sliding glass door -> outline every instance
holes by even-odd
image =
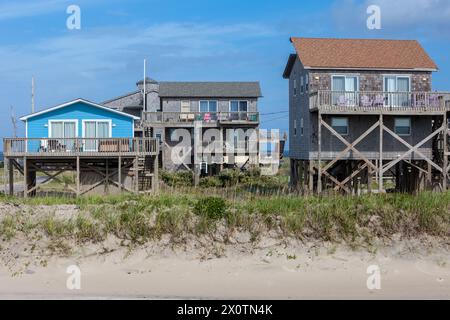
[[[386,104],[389,106],[410,106],[410,99],[409,95],[410,89],[410,78],[402,76],[386,76],[384,79],[384,90],[386,93]]]
[[[74,151],[75,145],[76,132],[77,122],[76,120],[50,120],[49,123],[49,145],[46,147],[52,150],[63,151]]]
[[[99,142],[98,138],[111,138],[111,122],[103,120],[83,120],[84,126],[84,133],[83,137],[89,139],[85,139],[84,144],[84,151],[99,151]]]

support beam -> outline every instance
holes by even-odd
[[[384,188],[383,185],[383,138],[384,128],[383,115],[384,114],[380,113],[379,120],[379,129],[380,127],[379,134],[379,158],[378,179],[378,189],[379,193],[382,193]]]
[[[81,188],[80,183],[80,158],[81,157],[77,156],[76,163],[76,184],[77,196],[80,196]]]
[[[321,150],[322,130],[322,125],[323,121],[322,120],[322,116],[320,112],[318,112],[318,176],[317,189],[317,193],[320,194],[322,193],[322,170],[321,165],[322,167],[321,158]]]
[[[24,198],[27,198],[28,196],[28,172],[27,157],[24,157],[23,160],[23,170],[24,184],[23,188],[24,192]]]
[[[448,113],[444,112],[443,119],[443,170],[442,174],[443,178],[443,192],[447,191],[448,168],[448,125],[447,114]]]
[[[138,157],[135,157],[134,164],[134,170],[135,175],[134,177],[135,179],[134,184],[135,182],[134,190],[135,188],[135,193],[138,193],[139,191],[139,174],[138,161]]]
[[[152,188],[154,193],[158,193],[159,189],[159,171],[158,173],[159,167],[159,158],[158,153],[154,158],[154,164],[152,182]]]
[[[309,178],[308,180],[309,184],[309,192],[312,194],[314,191],[314,166],[312,160],[309,160],[308,163],[309,170],[308,168]]]
[[[119,192],[123,191],[122,190],[122,160],[121,156],[119,156],[118,161],[118,182]]]
[[[368,166],[367,171],[367,183],[368,193],[371,194],[372,192],[372,180],[373,176],[372,178],[373,172],[372,167]]]
[[[14,195],[14,161],[13,159],[9,159],[8,161],[9,177],[9,195],[12,196]],[[6,193],[6,190],[5,191]]]

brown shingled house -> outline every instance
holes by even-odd
[[[437,66],[417,41],[399,40],[348,39],[290,38],[296,53],[290,55],[282,77],[289,80],[290,126],[289,146],[291,162],[291,183],[307,191],[320,193],[327,189],[349,193],[371,192],[377,190],[382,193],[388,189],[411,192],[426,188],[446,189],[448,184],[448,157],[447,114],[450,109],[450,93],[432,92],[432,73],[438,70]]]

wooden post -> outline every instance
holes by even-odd
[[[122,158],[123,157],[119,156],[118,161],[118,178],[119,190],[121,193],[122,189]]]
[[[159,167],[159,158],[158,153],[155,155],[154,162],[153,177],[152,181],[153,185],[152,188],[154,193],[157,193],[159,190],[159,175],[158,171]]]
[[[28,196],[28,172],[27,159],[25,156],[23,159],[23,168],[24,184],[23,186],[24,198],[27,198]]]
[[[368,193],[371,194],[372,192],[372,168],[373,167],[369,166],[367,168],[367,183]]]
[[[379,132],[379,161],[378,176],[379,182],[378,180],[379,186],[379,193],[383,193],[383,136],[384,130],[383,115],[384,114],[380,113],[379,120],[380,131]]]
[[[77,156],[76,161],[76,183],[77,197],[80,196],[81,191],[80,184],[80,158],[81,157]]]
[[[309,175],[309,190],[311,194],[313,193],[314,189],[314,168],[313,161],[309,160],[308,162],[309,166],[309,171],[308,169]]]
[[[108,194],[109,192],[109,160],[107,159],[105,159],[105,194]]]
[[[136,155],[134,163],[135,179],[135,192],[138,193],[139,191],[139,181],[138,162],[138,158]]]
[[[321,158],[321,151],[322,129],[321,131],[322,125],[322,116],[320,112],[318,112],[318,174],[317,189],[317,193],[320,194],[322,193],[322,177]]]
[[[13,196],[14,194],[14,170],[13,161],[12,159],[8,159],[9,178],[8,180],[9,182],[9,192],[10,196]],[[6,193],[6,190],[5,191]]]
[[[7,192],[7,185],[8,169],[8,159],[6,158],[5,157],[3,163],[4,169],[4,173],[3,177],[4,181],[4,193],[6,196]]]
[[[444,112],[443,121],[443,156],[444,154],[443,161],[443,166],[442,170],[443,176],[443,192],[447,191],[447,183],[448,163],[448,129],[447,118],[447,114],[448,113]]]
[[[432,167],[430,163],[427,163],[427,185],[426,187],[430,189],[432,188]]]

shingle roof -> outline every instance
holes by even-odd
[[[374,69],[417,70],[425,70],[434,71],[439,68],[416,40],[394,40],[372,39],[333,39],[311,38],[298,38],[294,37],[290,39],[300,60],[305,67],[312,68],[351,68]]]
[[[159,82],[159,93],[160,97],[188,97],[195,98],[193,97],[205,98],[209,97],[213,98],[224,97],[260,97],[262,96],[259,82]]]

